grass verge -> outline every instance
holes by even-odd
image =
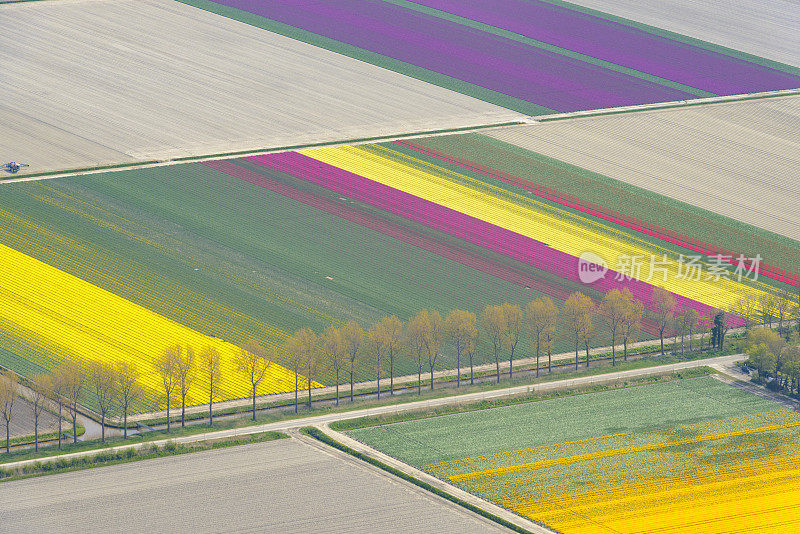
[[[27,435],[25,436],[19,436],[11,439],[9,443],[13,446],[26,445],[34,445],[35,440],[33,435]],[[58,431],[53,432],[39,433],[39,439],[40,447],[43,446],[43,442],[58,439]],[[77,424],[77,433],[80,438],[85,432],[85,428],[82,424]],[[65,432],[72,432],[71,423],[68,428],[64,428]],[[65,441],[72,438],[64,438]]]
[[[359,459],[445,499],[516,532],[524,534],[533,534],[529,530],[522,528],[500,517],[431,485],[367,455],[353,449],[335,440],[320,430],[314,427],[304,427],[300,431],[304,434]]]

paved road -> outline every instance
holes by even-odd
[[[189,532],[339,532],[360,533],[414,531],[445,533],[509,532],[494,523],[342,453],[296,439],[269,442],[10,482],[0,484],[0,531],[11,533],[50,532]]]

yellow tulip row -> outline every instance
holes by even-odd
[[[192,347],[197,355],[206,348],[213,348],[220,352],[222,365],[221,380],[215,386],[219,394],[214,400],[223,400],[246,397],[250,394],[248,381],[236,370],[235,358],[240,349],[233,344],[205,335],[8,247],[0,245],[0,293],[4,304],[0,309],[0,326],[8,336],[15,336],[37,346],[37,352],[52,355],[52,360],[35,362],[48,368],[64,359],[76,360],[87,365],[92,361],[115,362],[126,361],[135,364],[141,373],[141,381],[151,398],[161,397],[161,381],[153,362],[169,345],[180,344]],[[294,389],[294,373],[273,362],[259,390],[260,394],[285,392]],[[207,389],[198,360],[197,376],[186,400],[191,404],[208,403]]]

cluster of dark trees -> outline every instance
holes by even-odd
[[[791,329],[775,331],[768,326],[760,328],[750,328],[747,335],[745,350],[749,357],[749,363],[757,369],[759,381],[766,382],[769,387],[776,390],[786,390],[791,394],[800,395],[800,335],[797,330]]]

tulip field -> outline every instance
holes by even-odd
[[[681,210],[666,199],[625,186],[643,204],[619,205],[607,191],[612,180],[583,175],[578,168],[539,161],[535,155],[476,134],[387,143],[314,149],[227,160],[15,184],[5,192],[8,201],[0,210],[0,244],[4,256],[2,285],[8,304],[0,315],[0,362],[24,374],[49,369],[66,359],[140,362],[148,395],[144,410],[159,406],[158,377],[150,362],[168,346],[182,341],[199,350],[211,345],[221,350],[226,364],[220,398],[246,397],[246,384],[232,365],[237,348],[252,341],[278,350],[264,394],[292,390],[294,381],[281,347],[289,335],[304,326],[318,331],[354,319],[366,328],[389,313],[406,320],[423,308],[464,309],[479,313],[485,305],[506,302],[522,305],[545,294],[558,303],[580,290],[597,302],[612,288],[627,288],[651,310],[653,289],[660,284],[674,295],[678,311],[692,307],[708,320],[714,309],[730,309],[741,297],[757,298],[797,280],[789,269],[797,251],[760,230],[739,243],[720,237],[743,228],[709,213],[702,222],[717,231],[697,237],[647,214]],[[588,250],[610,266],[604,276],[594,281],[581,280],[579,255]],[[663,272],[655,277],[626,269],[620,258],[658,258]],[[704,276],[686,277],[682,258],[700,253]],[[758,276],[734,258],[755,251],[762,255]],[[414,373],[413,359],[404,353],[397,360],[396,374]],[[356,367],[357,380],[372,378],[371,362],[363,358]],[[597,319],[594,346],[608,345],[603,323]],[[640,340],[657,335],[652,320],[644,320]],[[203,403],[203,388],[195,388],[188,401]],[[561,336],[554,350],[569,350],[569,339]],[[319,376],[319,384],[331,384],[331,369]],[[530,354],[527,338],[522,340],[518,354]],[[516,154],[527,165],[519,165],[506,154]],[[712,254],[728,259],[714,265]],[[740,318],[730,315],[730,325],[740,324]],[[579,191],[572,185],[576,178],[583,181]]]
[[[465,413],[348,431],[353,437],[447,481],[566,534],[616,532],[626,534],[653,532],[676,533],[791,532],[800,527],[800,464],[797,452],[800,441],[800,417],[797,413],[708,377],[704,377]]]
[[[9,141],[0,144],[5,159],[26,158],[29,179],[76,168],[98,170],[107,164],[160,164],[152,167],[31,182],[4,183],[0,216],[0,293],[0,364],[23,374],[52,370],[64,361],[137,362],[147,394],[139,412],[164,405],[153,360],[177,342],[201,351],[212,346],[224,356],[219,399],[244,398],[247,382],[233,363],[239,348],[255,341],[275,360],[262,393],[288,392],[295,381],[284,342],[304,326],[317,332],[355,320],[366,329],[390,314],[406,321],[424,309],[480,311],[505,302],[521,306],[547,295],[559,307],[578,290],[597,304],[613,289],[628,289],[648,313],[655,311],[654,290],[662,286],[674,300],[677,316],[694,309],[704,330],[722,309],[731,328],[745,323],[735,312],[741,301],[760,303],[799,284],[800,254],[792,219],[781,214],[795,205],[782,177],[796,170],[791,122],[800,71],[773,55],[758,58],[753,41],[741,52],[559,0],[334,0],[318,1],[194,0],[100,1],[87,4],[24,2],[3,9],[4,18],[26,21],[32,32],[7,35],[8,45],[25,58],[11,78],[31,85],[0,84],[9,103]],[[579,153],[585,128],[611,108],[663,103],[658,111],[633,114],[662,133],[626,149],[597,128],[604,156],[559,155],[537,148],[549,125],[573,124]],[[692,126],[710,107],[694,100],[721,96],[742,101],[712,104],[742,132],[759,142],[715,140],[731,150],[708,150],[718,120],[708,115],[706,131]],[[610,344],[610,329],[598,315],[589,344],[599,348]],[[363,356],[352,369],[356,381],[375,379],[376,363]],[[660,337],[652,312],[637,327],[636,342]],[[674,188],[700,179],[692,173],[709,152],[704,189]],[[394,375],[416,372],[412,354],[399,354]],[[695,132],[668,150],[658,142],[677,130]],[[775,161],[773,183],[760,180],[761,165],[752,161]],[[662,119],[677,106],[687,112],[681,127]],[[38,64],[56,49],[63,61],[49,71]],[[574,346],[562,330],[552,350],[557,353]],[[530,337],[522,335],[516,357],[531,356]],[[189,392],[189,404],[205,402],[204,384]],[[315,385],[332,385],[334,370],[323,369]],[[89,16],[98,31],[75,40]],[[750,189],[772,189],[782,187],[749,203]],[[754,94],[774,105],[746,109]],[[740,159],[752,164],[728,168],[717,161]],[[684,144],[698,145],[699,155],[681,154]],[[612,125],[607,130],[629,141],[632,136]],[[154,75],[136,84],[113,82],[140,78],[146,72]],[[480,346],[477,364],[488,359],[489,348]],[[615,178],[619,168],[646,170]],[[452,368],[448,346],[439,366]],[[769,116],[758,132],[745,126]],[[714,193],[729,182],[733,197]],[[61,87],[59,94],[40,91],[41,87]]]

